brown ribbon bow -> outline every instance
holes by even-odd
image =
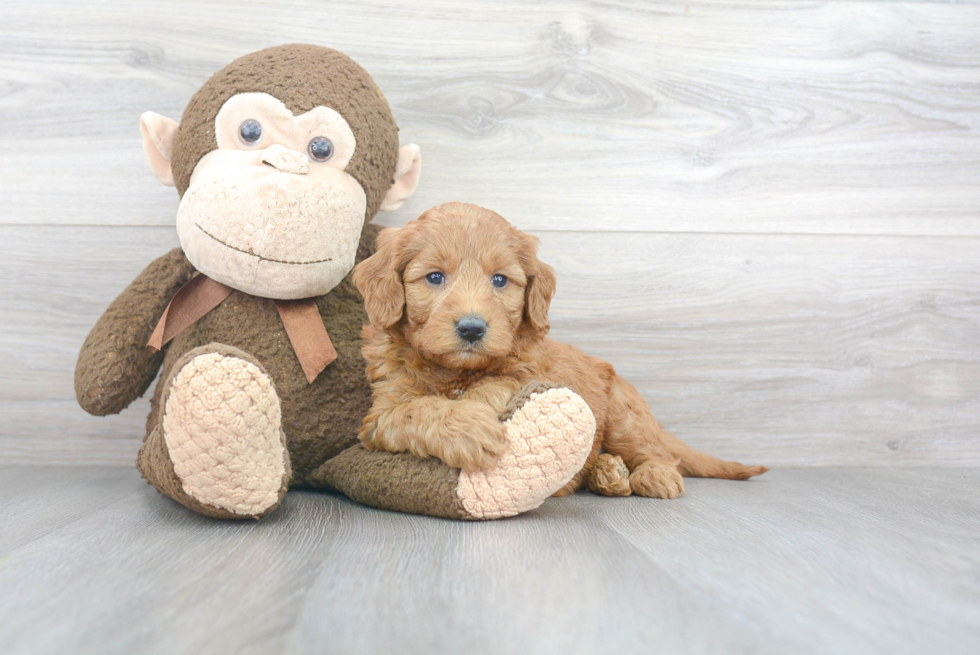
[[[336,359],[338,355],[329,337],[315,301],[311,299],[274,301],[290,342],[309,383],[313,382],[320,372]],[[197,274],[177,292],[163,313],[147,344],[148,348],[158,351],[178,334],[204,316],[226,299],[233,289],[202,274]]]

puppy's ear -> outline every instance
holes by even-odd
[[[536,253],[539,240],[535,237],[525,234],[523,251],[521,257],[527,279],[525,294],[524,321],[538,334],[543,335],[549,330],[548,312],[552,298],[556,289],[556,278],[553,268],[539,260]]]
[[[386,328],[392,326],[400,320],[403,314],[405,302],[405,295],[401,270],[409,259],[403,251],[406,228],[386,228],[378,235],[376,252],[355,267],[353,273],[353,281],[363,297],[366,311],[372,324]]]

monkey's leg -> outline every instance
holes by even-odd
[[[343,452],[317,469],[311,477],[313,484],[335,488],[358,502],[380,508],[457,519],[474,520],[504,518],[534,509],[561,488],[581,469],[592,449],[596,427],[594,416],[585,401],[569,389],[531,383],[517,394],[500,418],[506,424],[509,449],[492,469],[467,473],[449,467],[435,458],[421,459],[410,454],[369,451],[358,445]]]
[[[158,423],[144,442],[137,460],[138,468],[147,481],[167,496],[202,514],[217,518],[259,518],[277,508],[286,490],[291,473],[285,438],[281,425],[280,402],[270,378],[255,359],[238,349],[218,344],[210,344],[187,352],[174,366],[163,393]]]

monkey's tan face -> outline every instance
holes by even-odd
[[[186,256],[196,268],[213,279],[253,295],[281,299],[295,299],[325,294],[340,282],[353,266],[366,209],[366,194],[360,185],[345,169],[357,146],[349,125],[336,111],[324,106],[295,117],[281,101],[265,93],[242,93],[228,99],[214,121],[218,148],[199,160],[177,212],[177,231]]]

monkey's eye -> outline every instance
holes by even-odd
[[[330,139],[322,136],[317,136],[310,141],[308,147],[309,156],[315,161],[322,162],[329,160],[332,156],[334,152],[334,146]]]
[[[492,285],[497,288],[502,288],[506,286],[508,282],[508,278],[503,275],[499,274],[495,274],[491,279]]]
[[[436,272],[429,273],[426,277],[426,279],[430,284],[434,286],[438,286],[442,284],[445,280],[444,274],[441,272],[436,271]]]
[[[248,119],[241,124],[239,132],[240,137],[243,143],[247,145],[253,145],[259,141],[262,135],[262,125],[256,120],[252,119]]]

